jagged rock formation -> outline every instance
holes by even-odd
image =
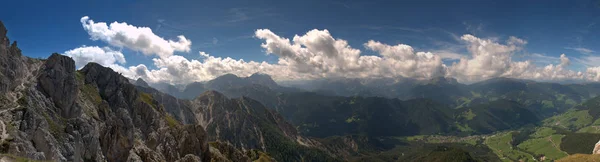
[[[38,82],[39,88],[45,95],[53,100],[57,109],[55,111],[59,113],[63,118],[70,118],[75,117],[80,115],[81,111],[77,106],[73,106],[78,93],[75,75],[75,63],[71,58],[54,53],[49,58],[45,63],[43,70],[38,78]]]
[[[209,141],[220,141],[226,143],[232,147],[252,152],[252,150],[258,150],[269,153],[270,156],[280,161],[297,161],[301,158],[317,160],[332,159],[320,145],[317,141],[300,136],[294,127],[288,123],[276,112],[267,108],[258,102],[247,97],[235,98],[231,99],[220,93],[215,91],[209,91],[205,92],[193,100],[180,100],[153,89],[139,86],[137,88],[142,91],[150,94],[166,107],[181,107],[177,110],[192,110],[192,113],[183,112],[178,112],[167,110],[173,114],[182,114],[174,116],[182,120],[195,119],[195,121],[188,121],[197,123],[205,128],[208,134]],[[193,113],[194,117],[184,116]],[[221,153],[214,153],[220,156]]]
[[[94,63],[87,64],[81,71],[75,71],[75,64],[71,58],[54,53],[45,61],[22,56],[15,43],[9,46],[5,28],[0,21],[0,84],[0,153],[18,157],[24,157],[35,160],[70,161],[210,161],[210,155],[206,132],[203,127],[194,123],[185,124],[173,118],[158,101],[148,94],[141,92],[124,77],[110,69]]]
[[[263,133],[265,133],[264,128],[268,127],[272,127],[283,134],[286,138],[295,141],[299,137],[295,128],[284,120],[281,116],[274,111],[268,109],[258,102],[254,100],[245,97],[233,99],[229,99],[224,95],[215,91],[207,91],[192,101],[197,119],[200,124],[207,128],[207,132],[215,132],[216,136],[209,137],[213,140],[232,138],[228,141],[232,141],[235,146],[242,147],[257,148],[266,149],[266,145]],[[245,137],[240,137],[235,134],[245,134]],[[251,138],[257,140],[248,140],[243,138]]]

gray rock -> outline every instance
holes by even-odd
[[[73,60],[69,57],[54,53],[48,59],[45,64],[44,70],[43,70],[39,79],[39,85],[42,91],[45,94],[53,100],[55,104],[58,109],[56,111],[60,114],[65,118],[70,118],[79,116],[81,114],[81,110],[78,106],[74,106],[74,102],[77,96],[78,92],[77,85],[75,77],[75,64]]]

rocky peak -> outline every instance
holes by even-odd
[[[148,83],[146,82],[141,78],[140,78],[136,80],[134,84],[138,86],[147,87],[149,87]]]
[[[44,66],[40,76],[38,79],[38,85],[40,89],[47,97],[52,98],[53,101],[58,110],[55,110],[65,118],[69,118],[77,116],[81,113],[80,109],[75,107],[74,103],[78,93],[77,82],[75,76],[75,62],[69,57],[54,53],[49,57]]]
[[[259,84],[264,85],[268,87],[272,88],[276,86],[277,86],[277,84],[272,78],[270,75],[259,73],[255,73],[248,77],[248,79],[254,84]]]
[[[85,79],[85,84],[95,85],[98,89],[100,96],[108,102],[111,107],[117,107],[124,108],[133,106],[129,103],[133,103],[137,98],[139,94],[134,85],[130,83],[128,79],[119,73],[114,71],[110,68],[106,67],[96,63],[89,63],[85,66],[80,71],[83,75]]]
[[[128,79],[120,74],[114,71],[110,68],[104,67],[101,65],[96,63],[90,62],[92,63],[89,63],[81,69],[81,73],[85,74],[85,83],[94,83],[98,84],[99,88],[104,88],[104,86],[111,85],[124,85],[129,83]]]
[[[6,38],[7,30],[4,25],[2,21],[0,21],[0,44],[4,46],[8,46],[9,41],[7,37]]]
[[[434,77],[436,78],[432,78],[429,82],[429,84],[437,84],[435,85],[444,84],[450,84],[450,85],[454,84],[458,84],[457,80],[455,78],[447,77]]]

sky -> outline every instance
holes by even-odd
[[[535,1],[510,0],[506,1],[472,0],[450,2],[445,0],[431,1],[337,0],[325,1],[319,0],[287,1],[265,0],[241,1],[190,1],[177,0],[163,1],[153,0],[139,1],[131,0],[41,1],[21,0],[3,2],[0,17],[9,31],[7,36],[12,40],[16,40],[24,55],[36,58],[47,58],[53,51],[72,57],[79,69],[89,62],[97,62],[133,79],[140,78],[150,82],[163,82],[178,84],[209,80],[227,73],[245,76],[258,72],[268,74],[278,81],[293,80],[305,80],[333,77],[364,78],[398,77],[422,79],[437,77],[453,77],[465,84],[496,77],[506,77],[547,81],[579,80],[584,81],[600,81],[600,37],[600,0],[585,0],[562,1],[557,0]]]

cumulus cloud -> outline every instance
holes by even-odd
[[[278,64],[286,67],[292,71],[314,77],[342,77],[352,73],[357,76],[364,76],[362,72],[366,69],[372,69],[376,66],[375,62],[381,58],[360,56],[361,51],[357,49],[350,47],[345,40],[336,39],[331,36],[328,30],[312,30],[301,36],[296,35],[291,41],[287,38],[283,38],[279,36],[267,29],[260,29],[255,32],[256,37],[265,41],[261,46],[265,49],[267,53],[277,55],[279,58]]]
[[[443,76],[443,65],[440,57],[428,52],[415,52],[413,48],[407,45],[401,44],[394,46],[375,41],[370,41],[364,44],[366,48],[374,51],[379,52],[380,56],[362,56],[360,50],[350,47],[346,40],[334,38],[328,30],[312,30],[301,36],[295,35],[292,40],[285,38],[279,36],[267,29],[260,29],[255,32],[256,37],[265,41],[262,45],[268,54],[273,54],[279,57],[278,64],[282,66],[287,67],[289,71],[312,78],[319,77],[348,77],[352,78],[369,77],[398,77],[429,78],[437,76]]]
[[[177,40],[167,40],[154,34],[150,28],[146,27],[138,27],[125,23],[115,22],[108,24],[104,22],[100,22],[96,23],[87,16],[83,16],[80,20],[84,29],[88,32],[92,40],[101,40],[111,45],[111,46],[128,48],[132,50],[141,52],[146,55],[157,55],[162,58],[170,57],[175,52],[190,52],[191,40],[185,38],[183,35],[177,36]]]
[[[522,73],[522,69],[513,69],[516,67],[528,67],[530,63],[513,63],[511,56],[515,51],[520,50],[522,45],[526,44],[526,41],[514,37],[510,37],[506,44],[501,44],[491,39],[482,39],[468,34],[462,36],[460,39],[467,43],[467,49],[471,54],[471,58],[461,58],[459,62],[452,65],[448,71],[450,76],[457,77],[457,80],[469,82],[475,81],[508,75],[515,75],[513,74],[506,74],[509,73]]]
[[[114,47],[127,48],[153,57],[152,62],[156,68],[152,69],[143,64],[127,67],[121,66],[126,63],[123,53],[106,47],[86,46],[67,51],[64,54],[72,57],[80,67],[90,62],[96,62],[109,67],[129,78],[142,78],[150,82],[166,82],[176,84],[184,84],[196,81],[205,81],[229,73],[241,76],[248,76],[257,72],[271,75],[276,80],[314,79],[328,77],[369,78],[394,77],[405,77],[419,79],[430,79],[436,77],[453,77],[464,83],[475,82],[495,77],[505,77],[540,80],[586,79],[593,81],[600,81],[600,67],[588,67],[585,72],[573,71],[568,68],[572,61],[565,54],[555,57],[533,54],[531,58],[543,58],[546,66],[537,66],[529,60],[516,61],[511,57],[522,50],[528,41],[512,36],[504,41],[494,38],[481,38],[468,34],[459,38],[464,43],[467,54],[459,54],[454,50],[417,51],[412,47],[405,44],[390,45],[375,40],[371,40],[363,44],[365,49],[376,52],[377,55],[363,55],[361,50],[350,46],[346,40],[336,38],[327,30],[311,30],[302,35],[295,35],[290,39],[278,35],[268,29],[257,29],[254,36],[264,42],[260,45],[267,54],[277,56],[279,60],[275,63],[248,61],[226,57],[216,57],[202,51],[198,53],[201,59],[188,59],[173,52],[190,52],[191,41],[180,35],[177,41],[164,39],[156,35],[147,27],[138,27],[122,22],[105,23],[101,21],[97,23],[87,17],[82,17],[81,23],[92,39],[103,41]],[[450,65],[443,64],[443,60],[457,60]],[[574,58],[578,62],[585,62],[580,58]],[[215,38],[214,43],[219,42]]]
[[[398,75],[406,77],[421,79],[426,79],[434,77],[443,76],[445,67],[442,62],[440,56],[432,54],[431,52],[415,52],[412,47],[404,44],[401,44],[393,46],[371,40],[364,44],[368,49],[379,52],[383,59],[379,65],[383,69],[385,69],[386,73],[393,75]]]
[[[571,79],[582,79],[585,77],[583,73],[567,69],[571,62],[569,58],[564,53],[557,59],[559,64],[549,64],[543,67],[538,67],[530,61],[514,61],[512,55],[523,48],[527,41],[514,37],[509,37],[505,44],[502,44],[493,39],[483,39],[467,34],[460,38],[467,43],[467,49],[471,54],[471,58],[462,58],[459,62],[454,64],[448,68],[447,76],[456,78],[462,82],[474,82],[497,77],[505,77],[549,81]],[[555,60],[554,58],[534,53],[533,57],[543,58],[547,61],[551,61]]]
[[[241,76],[248,76],[254,73],[263,72],[277,77],[281,77],[289,75],[285,71],[276,65],[269,64],[265,62],[256,62],[252,61],[236,60],[228,57],[224,58],[211,56],[203,51],[199,54],[205,58],[202,60],[189,60],[184,57],[176,55],[170,56],[166,58],[153,58],[154,65],[159,68],[154,70],[149,70],[145,65],[141,64],[137,66],[131,66],[126,73],[131,74],[132,79],[140,77],[151,82],[166,82],[176,84],[183,84],[198,81],[203,81],[217,77],[229,73]]]
[[[566,67],[570,64],[570,60],[565,54],[561,54],[560,58],[560,62],[558,65],[550,64],[546,66],[542,69],[538,69],[536,73],[534,73],[533,79],[542,80],[555,80],[576,79],[583,79],[584,76],[582,72],[578,72],[570,70],[569,71]]]
[[[590,67],[586,69],[587,79],[593,81],[600,81],[600,66],[596,67]]]
[[[212,56],[204,52],[199,52],[201,60],[189,60],[181,56],[175,55],[164,58],[154,58],[153,63],[159,69],[149,70],[144,64],[129,68],[137,77],[141,77],[152,82],[162,81],[181,84],[211,79],[224,74],[230,73],[242,76],[247,76],[257,72],[268,74],[277,80],[311,79],[327,77],[344,77],[355,78],[378,77],[404,77],[420,79],[428,79],[442,76],[453,77],[462,82],[467,83],[479,81],[495,77],[506,77],[526,79],[547,80],[582,79],[589,75],[596,74],[590,69],[586,74],[567,69],[571,62],[565,53],[555,60],[556,64],[549,64],[540,68],[529,61],[514,61],[511,56],[523,48],[527,41],[514,37],[509,37],[504,43],[500,43],[495,39],[484,39],[469,35],[463,35],[461,38],[471,56],[461,55],[460,60],[448,66],[443,63],[440,55],[430,52],[418,52],[410,46],[405,44],[391,45],[372,40],[364,44],[365,48],[377,52],[377,56],[369,56],[361,55],[361,51],[348,45],[347,41],[335,38],[326,30],[312,30],[303,35],[297,35],[290,39],[282,37],[267,29],[260,29],[255,32],[255,36],[264,41],[261,45],[267,54],[272,54],[278,56],[278,62],[274,64],[217,57]]]
[[[112,50],[108,47],[88,46],[83,46],[78,48],[72,49],[64,52],[65,55],[71,57],[75,62],[77,67],[81,68],[90,62],[95,62],[104,66],[107,66],[117,64],[125,64],[126,62],[124,55],[119,51]]]

